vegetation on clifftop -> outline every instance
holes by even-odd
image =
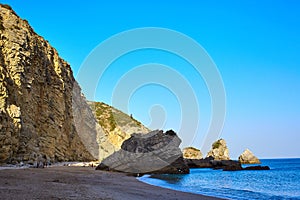
[[[213,149],[216,149],[220,147],[221,143],[220,141],[222,141],[220,140],[222,139],[218,140],[212,144]]]
[[[98,122],[104,130],[106,133],[113,131],[117,128],[119,127],[138,128],[146,128],[144,127],[143,127],[142,123],[132,117],[132,115],[130,116],[117,109],[102,102],[88,102],[92,109]]]

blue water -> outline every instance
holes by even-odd
[[[153,178],[147,175],[138,179],[149,184],[171,189],[193,193],[196,193],[205,195],[230,199],[278,199],[300,199],[300,159],[263,159],[261,165],[267,165],[272,169],[265,171],[227,171],[207,169],[191,169],[191,173],[187,175],[158,175],[157,177]]]

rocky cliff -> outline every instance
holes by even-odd
[[[226,146],[226,141],[224,139],[220,139],[218,140],[212,144],[212,149],[208,152],[207,157],[212,157],[216,160],[228,160],[230,159],[229,155],[229,151],[227,145]]]
[[[259,164],[261,163],[259,159],[248,149],[246,149],[239,157],[238,159],[240,163],[245,164]]]
[[[102,129],[103,133],[98,134],[99,148],[99,159],[100,161],[112,154],[116,151],[120,150],[122,143],[130,137],[134,133],[147,133],[151,131],[147,128],[140,122],[117,109],[102,102],[93,102],[89,101],[88,103],[92,110],[97,121],[97,122]]]
[[[131,173],[137,174],[150,173],[159,173],[182,174],[189,173],[189,168],[185,163],[183,159],[182,153],[179,147],[181,141],[175,132],[171,130],[166,132],[161,131],[153,131],[147,134],[134,134],[128,139],[123,142],[121,149],[105,159],[102,162],[96,169],[102,170],[115,171]]]
[[[44,39],[35,33],[26,20],[20,19],[14,11],[8,5],[0,5],[0,118],[0,163],[7,162],[11,163],[24,162],[32,163],[41,158],[46,159],[52,162],[59,161],[69,161],[74,160],[83,161],[96,159],[98,155],[97,151],[90,152],[84,144],[76,128],[74,121],[74,112],[73,103],[83,105],[76,110],[79,112],[86,111],[92,114],[87,105],[74,78],[69,64],[60,58],[56,50]],[[86,139],[93,149],[97,149],[96,135],[90,133]],[[94,130],[93,124],[90,129]]]
[[[8,5],[0,5],[0,128],[0,164],[5,162],[12,163],[25,162],[32,163],[42,159],[50,162],[65,161],[101,160],[120,149],[122,142],[130,137],[133,132],[146,133],[150,131],[136,120],[116,109],[103,103],[95,102],[87,102],[78,84],[74,78],[69,64],[60,58],[56,50],[44,39],[36,34],[26,20],[22,20]]]

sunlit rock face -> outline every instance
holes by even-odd
[[[21,162],[25,162],[32,163],[42,158],[52,162],[61,161],[70,161],[74,160],[83,161],[92,160],[96,158],[99,154],[88,151],[81,139],[74,122],[72,103],[74,98],[79,102],[86,105],[84,109],[88,107],[79,87],[74,78],[69,64],[60,58],[56,50],[44,39],[35,33],[28,23],[17,16],[13,10],[7,5],[0,5],[0,112],[0,162],[16,163]],[[92,139],[96,141],[95,135],[91,135]],[[93,148],[97,148],[97,143],[95,142]]]
[[[201,159],[203,158],[202,154],[200,150],[193,147],[187,147],[183,149],[183,157],[186,159]]]
[[[239,157],[238,159],[240,163],[245,164],[259,164],[261,163],[259,159],[248,149],[246,149]]]
[[[0,129],[0,163],[26,163],[33,164],[37,162],[85,161],[102,160],[120,149],[123,142],[130,137],[132,133],[147,133],[151,131],[132,117],[106,104],[98,102],[87,102],[78,84],[75,80],[69,64],[59,57],[58,52],[43,38],[35,33],[26,20],[22,20],[8,5],[0,5]]]
[[[102,128],[102,132],[98,131],[99,151],[99,159],[100,161],[117,151],[120,150],[122,143],[129,138],[130,138],[131,134],[136,133],[140,133],[145,134],[151,131],[141,123],[132,117],[113,107],[106,104],[102,102],[93,102],[89,101],[88,103],[91,108],[99,126]]]
[[[218,140],[212,144],[212,149],[208,152],[207,157],[212,157],[216,160],[230,160],[228,146],[227,148],[226,141],[224,139],[220,139]]]

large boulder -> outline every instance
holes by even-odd
[[[261,163],[259,159],[248,149],[246,149],[239,157],[238,159],[240,163],[245,164],[259,164]]]
[[[208,152],[207,157],[212,157],[216,160],[230,160],[228,146],[227,148],[226,141],[224,139],[220,139],[218,140],[212,144],[212,149]]]
[[[186,159],[201,159],[203,158],[202,154],[200,150],[193,147],[187,147],[183,149],[183,158]]]
[[[121,144],[121,149],[105,159],[104,159],[96,169],[99,170],[115,171],[122,172],[137,174],[151,173],[170,174],[184,174],[189,173],[189,167],[185,163],[183,159],[182,153],[179,147],[181,141],[175,132],[171,130],[164,133],[165,132],[157,130],[151,132],[147,134],[132,134],[130,138],[124,141],[122,145]]]

